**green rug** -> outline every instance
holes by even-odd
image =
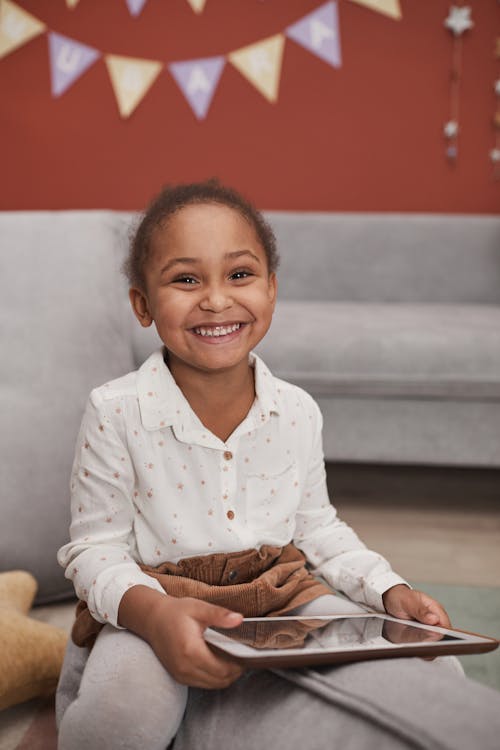
[[[459,629],[470,631],[500,639],[500,588],[493,588],[451,585],[429,584],[418,582],[412,582],[412,586],[427,593],[442,603],[449,615],[453,625]],[[500,691],[500,648],[490,653],[474,655],[459,657],[467,676]]]

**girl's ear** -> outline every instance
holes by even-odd
[[[276,301],[278,284],[277,280],[276,273],[273,272],[269,274],[268,287],[269,298],[270,302],[274,308]]]
[[[129,295],[130,302],[135,315],[139,322],[144,327],[148,327],[152,324],[153,319],[149,310],[149,304],[146,295],[138,289],[134,288],[130,288]]]

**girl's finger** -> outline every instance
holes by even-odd
[[[195,665],[192,674],[196,673],[197,677],[207,679],[212,683],[217,682],[229,684],[240,676],[243,671],[242,667],[234,661],[215,654],[203,641],[199,646],[194,653],[190,654],[190,664]]]
[[[227,671],[221,674],[215,674],[211,671],[206,671],[203,666],[197,665],[182,681],[192,687],[196,687],[208,689],[221,689],[227,687],[240,677],[243,672],[242,667],[237,667],[235,670]]]
[[[442,627],[450,627],[450,620],[445,610],[439,602],[423,594],[422,595],[422,613],[423,617],[416,617],[422,622],[435,625],[438,625]]]
[[[437,616],[438,620],[436,624],[442,627],[451,627],[451,623],[449,617],[444,609],[439,603],[435,602],[430,611]]]

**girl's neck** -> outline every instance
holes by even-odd
[[[237,367],[226,371],[214,372],[205,372],[186,367],[174,358],[168,357],[166,362],[178,386],[189,403],[191,407],[205,427],[225,442],[247,415],[253,403],[255,396],[254,370],[247,362],[243,362]]]

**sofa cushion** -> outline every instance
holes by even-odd
[[[119,268],[122,253],[113,213],[101,211],[79,212],[9,212],[0,214],[0,275],[3,287],[0,316],[4,345],[0,367],[0,409],[3,425],[0,437],[0,453],[2,457],[2,521],[0,525],[0,570],[24,568],[34,574],[39,584],[38,602],[60,599],[73,590],[56,561],[56,551],[68,538],[70,473],[77,433],[87,396],[93,387],[133,369],[128,319],[125,312],[129,301],[122,295]]]
[[[281,263],[278,273],[281,299],[354,302],[454,304],[500,304],[500,217],[492,216],[386,213],[269,212],[267,216],[275,231],[281,256]]]
[[[443,305],[369,304],[314,302],[294,302],[285,300],[278,303],[271,329],[257,350],[275,374],[299,385],[317,396],[369,396],[454,399],[500,399],[500,307],[491,305]]]

